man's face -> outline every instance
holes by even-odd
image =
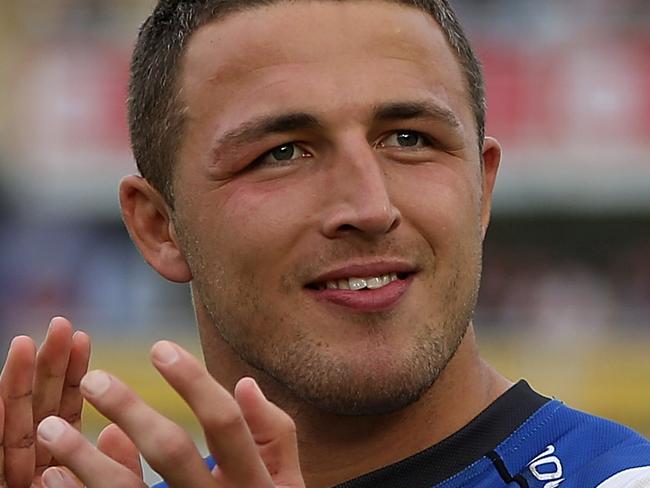
[[[280,3],[234,14],[200,29],[190,41],[181,77],[183,101],[187,104],[187,122],[174,183],[176,206],[174,220],[183,252],[191,268],[196,304],[211,319],[199,324],[203,334],[218,334],[244,361],[269,374],[301,398],[325,410],[348,414],[389,412],[410,404],[429,388],[454,353],[470,321],[478,287],[485,208],[476,129],[460,68],[434,19],[415,9],[376,1],[327,2]]]

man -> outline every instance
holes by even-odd
[[[0,385],[6,413],[5,476],[7,486],[42,486],[144,487],[136,455],[140,451],[171,487],[504,487],[591,487],[650,486],[650,446],[645,439],[621,426],[577,412],[533,392],[524,382],[513,385],[479,357],[472,320],[480,279],[481,253],[501,151],[496,140],[484,137],[484,100],[480,69],[450,7],[443,1],[167,1],[161,1],[141,31],[132,66],[130,117],[133,149],[142,175],[125,178],[120,186],[120,202],[130,235],[149,264],[170,281],[190,282],[207,370],[177,345],[161,341],[152,350],[152,362],[195,412],[218,467],[210,471],[183,430],[151,409],[120,381],[104,372],[91,372],[75,388],[87,362],[87,340],[62,319],[55,319],[37,360],[31,339],[15,339]],[[103,433],[96,450],[63,417],[78,418],[80,393],[116,424]],[[31,445],[32,421],[38,422],[38,450]],[[33,401],[29,396],[32,376],[36,377]]]

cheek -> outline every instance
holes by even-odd
[[[480,186],[476,174],[460,166],[469,164],[460,161],[457,166],[437,164],[425,165],[407,166],[394,178],[399,189],[396,195],[396,202],[406,221],[415,227],[427,240],[437,254],[442,249],[457,245],[461,242],[479,235],[480,225]]]
[[[309,212],[304,206],[305,197],[279,182],[266,182],[262,184],[237,182],[237,185],[226,185],[207,197],[201,211],[201,225],[205,240],[204,250],[213,255],[218,255],[218,259],[233,272],[263,280],[270,275],[263,272],[277,266],[281,266],[300,236],[302,230],[308,223]],[[240,269],[233,270],[234,265]]]

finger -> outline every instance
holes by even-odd
[[[292,418],[280,408],[267,400],[253,378],[242,378],[235,387],[234,396],[241,409],[266,467],[274,482],[282,486],[303,486],[304,482],[300,470],[297,442],[296,427]]]
[[[141,488],[146,485],[132,472],[95,448],[84,436],[65,421],[57,417],[49,417],[39,424],[37,431],[38,438],[56,458],[58,462],[70,469],[88,488]]]
[[[65,374],[65,378],[58,416],[62,418],[79,430],[81,430],[81,426],[83,399],[79,387],[81,380],[87,372],[89,364],[91,351],[91,344],[90,337],[85,333],[81,331],[76,331],[72,337],[72,344],[68,366]]]
[[[126,467],[142,480],[143,472],[140,458],[140,454],[136,446],[120,428],[114,424],[109,424],[100,434],[97,441],[97,448],[113,460]]]
[[[97,410],[119,426],[135,444],[154,470],[158,472],[167,482],[169,486],[181,488],[190,486],[207,487],[214,486],[215,481],[206,466],[191,438],[183,429],[151,408],[145,403],[120,380],[101,371],[94,371],[87,374],[81,382],[81,391],[84,396]]]
[[[0,378],[0,395],[4,402],[4,455],[5,477],[8,486],[29,486],[33,478],[35,462],[34,429],[32,407],[32,385],[35,365],[36,347],[31,338],[24,336],[19,336],[12,341],[5,365]]]
[[[33,415],[35,426],[46,417],[59,414],[60,405],[65,376],[68,365],[72,343],[72,325],[65,319],[59,317],[53,319],[50,324],[45,341],[39,349],[36,358],[36,369],[34,379]],[[51,463],[51,454],[37,443],[36,448],[36,471],[39,475]]]
[[[215,381],[202,364],[192,355],[178,346],[168,341],[161,341],[152,347],[152,360],[155,366],[169,383],[190,406],[204,430],[208,447],[213,456],[218,460],[220,478],[235,486],[263,486],[271,480],[258,452],[257,448],[238,404],[228,391]]]
[[[54,467],[46,470],[42,476],[42,482],[45,484],[46,488],[82,488],[83,484],[69,469],[60,467]],[[34,486],[40,486],[39,484]]]
[[[36,359],[36,373],[34,379],[34,419],[37,424],[47,416],[58,415],[65,375],[68,365],[72,343],[72,326],[68,321],[62,318],[55,318],[51,321],[46,338],[39,350]]]

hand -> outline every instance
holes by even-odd
[[[166,380],[190,406],[203,428],[209,450],[219,464],[212,472],[208,469],[189,435],[180,427],[151,408],[118,379],[100,371],[91,372],[82,381],[81,392],[100,412],[121,427],[154,469],[174,488],[239,488],[244,487],[267,488],[305,488],[299,466],[295,424],[287,414],[265,398],[253,379],[245,378],[239,381],[232,396],[214,380],[198,360],[175,344],[164,341],[155,345],[152,351],[152,362]],[[38,438],[61,463],[66,466],[89,488],[143,488],[145,483],[133,471],[96,449],[71,425],[57,417],[49,417],[38,427]],[[42,476],[49,486],[50,477],[60,480],[57,488],[76,487],[73,480],[60,468],[50,468]]]
[[[49,452],[34,443],[35,427],[44,417],[55,414],[67,419],[76,428],[80,428],[82,404],[82,399],[78,386],[81,379],[87,371],[90,352],[90,341],[88,336],[82,332],[73,333],[72,327],[66,319],[56,318],[51,322],[46,339],[38,351],[32,339],[26,336],[16,337],[12,342],[0,379],[0,401],[3,405],[0,417],[0,424],[3,428],[3,447],[0,451],[0,486],[19,487],[38,486],[41,473],[53,462]]]
[[[0,379],[0,488],[28,487],[41,488],[41,475],[47,468],[56,464],[49,451],[40,444],[34,442],[36,425],[49,415],[57,415],[65,419],[75,429],[80,430],[83,399],[79,390],[80,381],[87,372],[90,354],[90,337],[81,331],[74,332],[70,322],[62,318],[54,318],[51,323],[45,340],[38,350],[31,338],[24,336],[17,337],[12,342]],[[128,449],[134,449],[130,443],[125,450],[125,436],[117,429],[112,427],[105,430],[100,437],[99,447],[110,456],[125,459],[119,452],[132,453]]]

